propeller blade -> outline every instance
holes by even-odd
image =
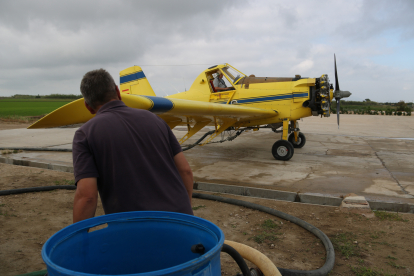
[[[336,56],[334,53],[335,72],[335,91],[340,90],[339,86],[339,82],[337,72],[336,60]]]
[[[337,103],[336,108],[337,114],[337,118],[338,130],[339,128],[339,120],[340,112],[339,114],[340,108],[340,99],[337,99],[336,102]]]

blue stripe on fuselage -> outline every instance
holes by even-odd
[[[165,98],[152,96],[146,96],[142,95],[142,97],[145,97],[149,99],[153,102],[153,107],[148,111],[150,111],[154,113],[164,113],[170,111],[174,106],[173,102],[170,100]]]
[[[123,76],[120,77],[120,84],[126,83],[129,82],[140,79],[145,78],[145,75],[143,71],[141,71],[129,75]]]
[[[294,93],[293,95],[291,94],[275,96],[263,97],[254,98],[242,99],[237,100],[237,103],[240,104],[252,103],[256,102],[271,101],[283,100],[287,99],[304,97],[308,97],[308,93]]]
[[[308,93],[293,93],[293,97],[296,98],[304,97],[308,97]]]
[[[263,101],[271,101],[287,99],[292,98],[292,94],[288,94],[290,95],[273,96],[269,97],[265,97],[255,98],[245,99],[237,100],[237,103],[241,104],[245,103],[249,103]]]

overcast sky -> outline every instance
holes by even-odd
[[[164,96],[188,89],[196,76],[211,65],[229,63],[244,73],[265,77],[291,77],[297,74],[307,77],[318,77],[326,72],[334,83],[334,54],[336,52],[340,89],[352,91],[351,101],[369,98],[376,101],[414,101],[414,1],[383,1],[379,0],[363,1],[348,0],[342,1],[273,1],[172,1],[86,1],[6,1],[0,1],[0,96],[10,96],[16,94],[79,94],[79,84],[82,77],[87,71],[99,68],[107,68],[119,85],[119,71],[134,65],[141,66],[157,95]]]

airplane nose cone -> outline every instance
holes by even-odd
[[[350,91],[345,91],[337,90],[334,92],[334,95],[335,99],[339,100],[340,99],[349,97],[352,93],[348,92]]]
[[[352,95],[353,94],[348,91],[340,91],[340,98],[346,98]]]

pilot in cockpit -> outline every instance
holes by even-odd
[[[232,87],[227,87],[227,86],[225,82],[222,78],[223,78],[223,73],[220,71],[218,71],[216,77],[213,82],[214,87],[217,92],[221,91],[234,90],[234,88]]]

